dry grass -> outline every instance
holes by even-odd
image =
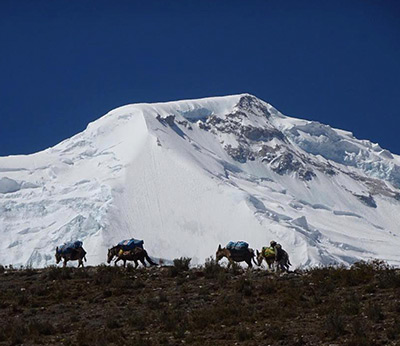
[[[100,266],[81,269],[51,267],[40,270],[30,268],[14,269],[0,267],[0,331],[0,345],[39,344],[56,345],[175,345],[183,343],[193,345],[224,345],[228,344],[267,345],[391,345],[400,344],[400,276],[398,271],[381,262],[359,263],[350,268],[336,267],[317,268],[300,273],[278,276],[259,270],[244,270],[237,266],[228,270],[209,259],[203,268],[189,268],[190,259],[176,259],[173,267],[140,269]]]

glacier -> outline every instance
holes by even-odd
[[[160,103],[128,105],[115,109],[88,125],[84,131],[50,148],[34,154],[0,157],[0,263],[41,267],[54,264],[55,247],[67,241],[78,239],[84,241],[89,265],[105,263],[107,249],[121,240],[132,237],[143,239],[150,255],[168,260],[182,256],[191,257],[194,264],[200,264],[214,254],[218,246],[232,240],[245,240],[258,249],[274,240],[282,244],[296,267],[335,264],[347,265],[359,260],[382,259],[393,265],[399,266],[400,229],[400,157],[372,142],[355,138],[351,132],[335,129],[325,124],[286,116],[271,105],[249,94]]]

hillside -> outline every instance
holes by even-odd
[[[176,266],[136,270],[102,266],[82,269],[68,268],[58,268],[11,270],[0,267],[0,345],[76,345],[80,346],[123,345],[149,346],[166,345],[324,345],[398,345],[400,341],[400,276],[398,271],[378,262],[370,264],[358,263],[350,269],[338,268],[322,268],[278,276],[262,270],[245,271],[237,266],[231,272],[208,261],[205,267],[187,270],[183,261],[177,261]]]

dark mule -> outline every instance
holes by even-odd
[[[86,255],[86,251],[81,247],[75,249],[71,249],[71,251],[67,253],[61,254],[63,253],[59,253],[59,249],[57,246],[55,255],[56,259],[56,263],[58,264],[62,259],[64,260],[63,265],[63,267],[66,267],[68,261],[78,260],[78,269],[81,265],[83,267],[84,265],[82,259],[87,260],[85,256]]]
[[[224,257],[225,257],[229,260],[228,267],[229,269],[233,262],[246,262],[249,268],[252,268],[252,259],[256,265],[257,264],[254,259],[254,250],[250,248],[245,249],[241,250],[230,250],[226,248],[222,248],[220,244],[216,252],[216,261],[217,263]]]
[[[111,263],[114,257],[116,257],[114,264],[117,265],[117,262],[121,260],[124,262],[123,266],[126,267],[126,261],[135,261],[135,268],[139,267],[138,266],[138,260],[145,266],[146,266],[145,258],[150,265],[158,265],[152,261],[148,255],[146,250],[142,248],[138,247],[128,251],[123,251],[119,245],[109,249],[107,257],[107,263]]]
[[[289,272],[289,266],[293,265],[290,262],[288,253],[285,250],[281,249],[281,253],[278,257],[275,262],[277,267],[277,271],[280,271]]]

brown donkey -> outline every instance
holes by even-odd
[[[152,265],[156,266],[157,264],[151,260],[151,259],[148,255],[146,250],[140,247],[137,247],[131,250],[127,251],[123,251],[119,245],[109,248],[107,258],[107,263],[111,263],[114,257],[116,257],[114,264],[117,265],[117,262],[121,260],[123,261],[123,266],[126,267],[126,261],[135,261],[135,268],[139,267],[138,266],[138,260],[146,267],[145,259]]]
[[[252,260],[257,266],[257,264],[254,259],[254,250],[250,248],[249,248],[242,250],[230,250],[226,248],[222,248],[220,244],[216,252],[216,261],[217,263],[224,257],[225,257],[229,260],[228,267],[229,269],[233,262],[246,262],[249,268],[252,268]]]

